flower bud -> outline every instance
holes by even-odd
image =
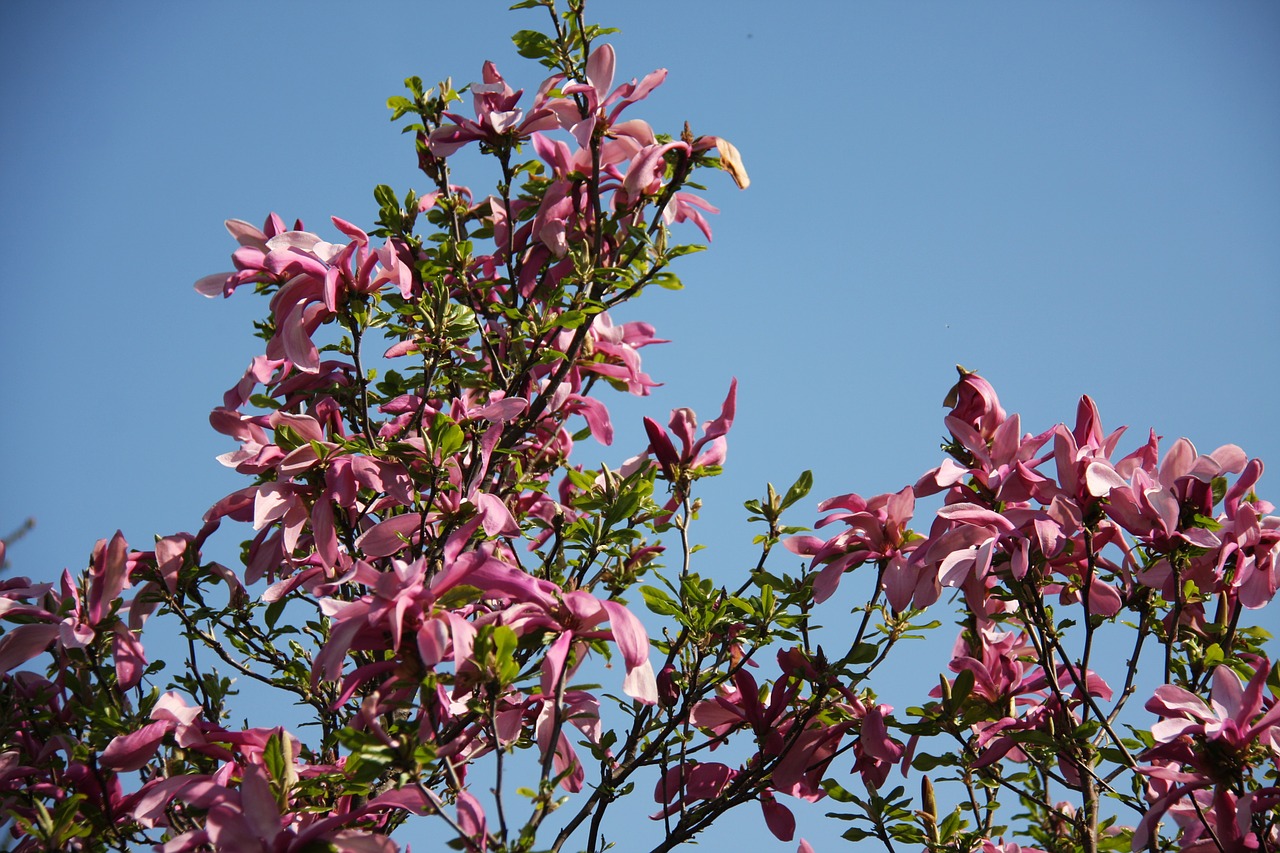
[[[657,677],[657,684],[659,701],[662,706],[669,708],[674,707],[678,704],[680,697],[680,690],[675,678],[675,670],[670,664],[661,669]]]

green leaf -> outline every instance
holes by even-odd
[[[787,491],[781,503],[781,508],[785,509],[802,499],[808,494],[812,486],[813,481],[812,472],[809,470],[805,470],[792,485]]]
[[[285,772],[285,765],[284,750],[280,733],[277,731],[270,735],[264,747],[263,753],[264,761],[271,777],[277,779],[282,777]]]
[[[942,840],[947,840],[955,836],[957,832],[969,825],[961,816],[958,809],[951,813],[944,819],[939,827],[939,833]]]
[[[1211,488],[1213,499],[1213,506],[1221,502],[1228,490],[1228,482],[1225,477],[1219,476],[1213,478],[1211,482]]]
[[[973,670],[965,669],[958,673],[951,687],[951,696],[948,706],[953,712],[962,708],[973,688],[975,680]]]
[[[374,197],[381,208],[390,207],[399,208],[398,199],[393,189],[385,184],[378,184],[374,190]]]
[[[576,329],[587,319],[587,315],[583,312],[579,310],[570,310],[559,315],[552,324],[555,327],[559,327],[567,329]]]
[[[393,96],[387,99],[387,106],[392,112],[391,120],[395,121],[405,114],[415,110],[415,106],[413,102],[402,96]]]
[[[555,51],[555,42],[545,34],[532,30],[520,30],[511,37],[520,56],[531,59],[540,59],[552,56]]]
[[[442,413],[437,413],[433,421],[430,431],[431,443],[440,454],[442,459],[446,459],[459,451],[465,443],[465,433],[449,416]]]
[[[274,630],[275,626],[287,603],[287,598],[282,597],[271,603],[267,607],[265,613],[265,621],[269,629]]]
[[[935,756],[925,753],[919,753],[912,759],[911,766],[915,769],[922,772],[927,772],[939,766],[955,766],[958,762],[956,756],[950,755]]]
[[[666,254],[667,258],[674,258],[689,254],[705,251],[707,247],[703,245],[691,244],[681,245],[669,248]]]
[[[659,615],[672,616],[678,616],[681,612],[677,602],[660,589],[650,586],[641,586],[640,591],[648,608],[653,612]]]
[[[855,797],[834,780],[830,779],[825,779],[820,783],[829,797],[838,802],[844,803],[855,802]]]
[[[869,643],[860,643],[850,650],[847,660],[851,664],[857,665],[869,663],[877,657],[879,650],[876,645]]]

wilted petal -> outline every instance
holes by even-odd
[[[749,188],[750,180],[738,149],[731,143],[724,139],[716,137],[716,146],[722,168],[728,172],[739,189]]]

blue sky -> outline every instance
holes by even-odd
[[[685,292],[653,294],[620,317],[649,320],[673,343],[644,350],[646,369],[665,385],[645,400],[616,400],[617,443],[599,457],[614,463],[644,446],[639,418],[686,405],[713,417],[733,375],[741,385],[727,473],[705,491],[703,570],[731,581],[752,559],[741,501],[814,468],[814,496],[896,490],[938,462],[943,398],[958,362],[987,376],[1030,431],[1072,418],[1080,394],[1093,395],[1108,427],[1131,424],[1131,445],[1152,426],[1169,441],[1186,434],[1203,452],[1229,441],[1280,466],[1276,377],[1280,304],[1280,6],[1270,2],[956,3],[597,0],[590,17],[615,27],[620,77],[668,67],[668,82],[632,113],[673,134],[687,118],[696,133],[724,135],[741,149],[754,184],[742,193],[718,175],[708,195],[720,208],[712,249],[684,264]],[[422,189],[407,142],[388,121],[384,103],[410,74],[469,83],[492,58],[514,85],[536,89],[542,69],[515,56],[507,36],[543,18],[490,2],[2,4],[0,18],[11,45],[0,57],[0,239],[7,262],[0,325],[5,398],[0,423],[5,456],[0,531],[34,515],[38,526],[9,552],[16,572],[44,580],[83,564],[94,541],[122,528],[132,543],[196,526],[208,505],[242,483],[212,458],[232,448],[207,426],[207,414],[258,350],[249,323],[265,308],[248,295],[208,302],[190,289],[196,278],[229,267],[225,217],[260,221],[272,209],[326,234],[330,214],[371,225],[374,183]],[[222,533],[223,559],[233,559],[237,535]],[[812,501],[793,521],[812,520]]]

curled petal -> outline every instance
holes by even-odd
[[[721,166],[731,177],[740,190],[750,187],[750,180],[738,149],[731,143],[717,136],[715,143],[720,160]]]
[[[617,602],[606,600],[601,603],[608,614],[613,636],[623,656],[627,669],[627,675],[623,690],[642,703],[651,705],[657,703],[657,688],[656,679],[649,660],[649,638],[643,624],[630,610]]]

